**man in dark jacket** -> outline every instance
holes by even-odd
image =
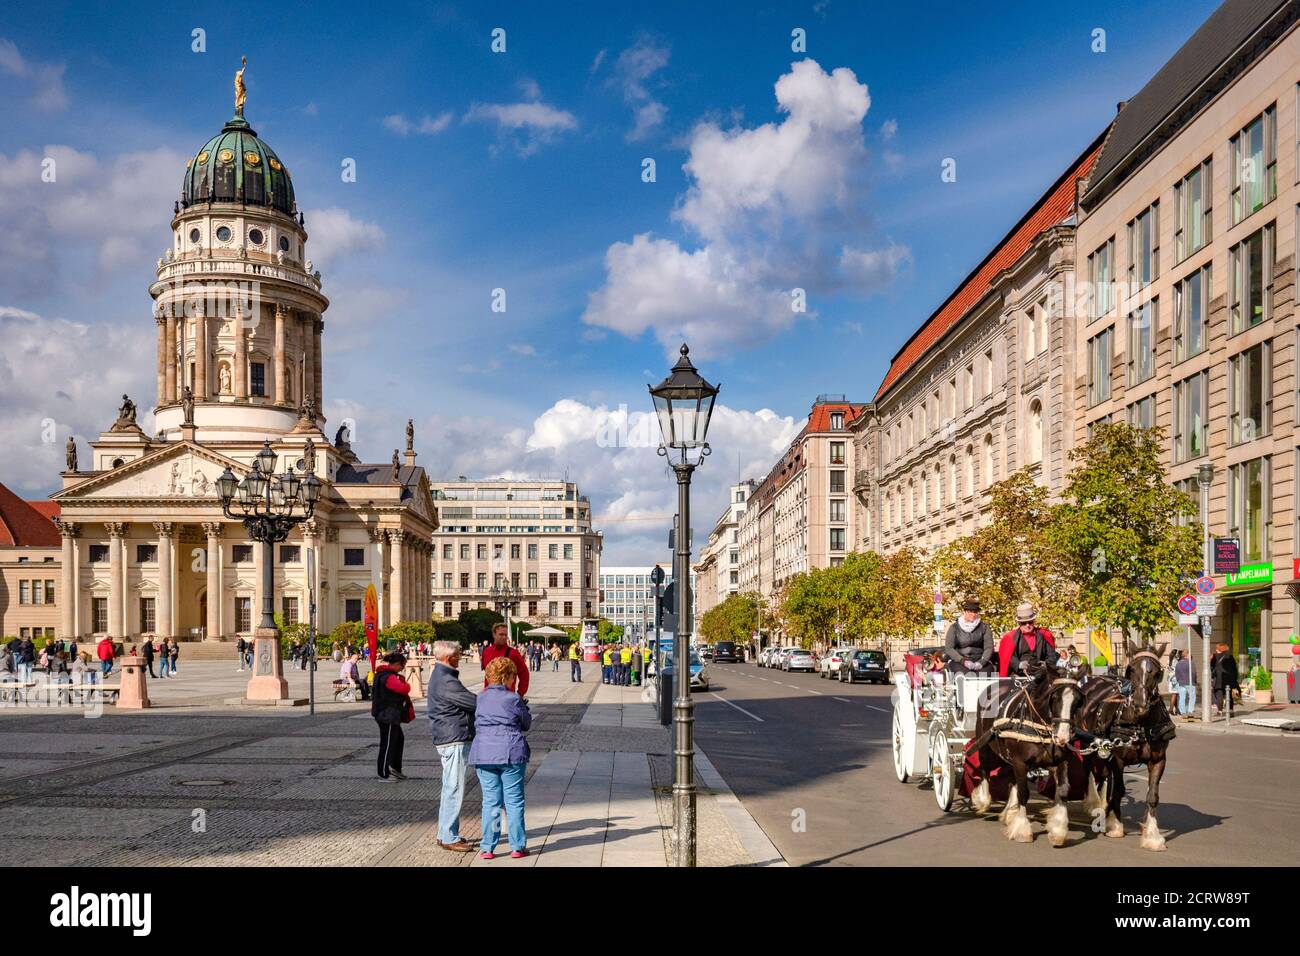
[[[377,771],[380,781],[406,780],[402,768],[402,757],[404,745],[404,736],[401,725],[414,716],[409,696],[410,686],[401,676],[406,664],[404,655],[391,652],[375,670],[372,703],[372,715],[379,726],[380,736]]]
[[[948,669],[957,673],[991,671],[994,648],[993,632],[980,616],[980,605],[977,599],[969,597],[962,603],[962,614],[949,628],[946,634],[944,648]]]
[[[146,637],[141,646],[142,654],[148,671],[151,678],[157,679],[153,666],[155,654],[155,650],[152,637]]]
[[[460,646],[456,641],[435,641],[433,652],[435,664],[426,688],[428,716],[431,722],[432,737],[441,761],[442,781],[437,842],[440,847],[455,852],[472,853],[475,847],[461,835],[459,828],[461,808],[463,801],[469,746],[474,736],[474,715],[477,702],[476,696],[463,685],[459,678]]]
[[[1230,652],[1226,643],[1219,643],[1216,647],[1216,652],[1211,659],[1213,702],[1216,709],[1220,714],[1227,712],[1229,716],[1233,713],[1233,690],[1240,690],[1238,669],[1236,659]]]

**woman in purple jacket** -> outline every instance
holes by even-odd
[[[512,849],[511,858],[528,856],[525,820],[524,777],[530,750],[524,734],[531,726],[531,716],[526,702],[516,693],[510,690],[517,676],[516,665],[507,657],[499,657],[490,662],[486,670],[486,687],[478,696],[474,721],[475,733],[467,762],[475,767],[482,795],[481,858],[491,860],[499,838],[498,810],[504,805],[508,823],[508,837]]]

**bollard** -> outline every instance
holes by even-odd
[[[672,723],[672,687],[673,679],[671,673],[664,673],[662,668],[656,676],[659,687],[659,716],[661,724],[666,727]]]
[[[145,709],[151,706],[147,688],[147,673],[144,658],[139,656],[127,656],[120,659],[121,671],[121,688],[115,705],[120,709]]]

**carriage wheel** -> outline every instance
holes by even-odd
[[[893,761],[897,779],[903,783],[908,783],[910,777],[903,748],[904,744],[904,736],[901,716],[899,710],[896,706],[893,711],[892,726],[892,739]]]
[[[955,785],[955,775],[950,756],[948,738],[944,732],[940,731],[931,736],[930,759],[935,798],[941,810],[947,812],[952,808]]]

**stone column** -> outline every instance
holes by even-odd
[[[178,394],[176,369],[176,322],[170,317],[165,316],[164,321],[166,326],[164,347],[166,351],[164,375],[164,381],[167,404],[177,401]]]
[[[172,355],[175,366],[173,401],[180,401],[186,381],[186,366],[185,343],[186,329],[184,311],[183,307],[173,321],[173,340]]]
[[[388,532],[380,530],[379,535],[379,548],[380,590],[379,613],[381,629],[390,626],[392,622],[391,584],[392,578],[392,543]]]
[[[59,528],[62,538],[60,614],[61,625],[60,638],[64,640],[77,640],[76,595],[79,576],[77,538],[80,526],[72,522],[59,522]]]
[[[170,403],[169,394],[167,384],[168,353],[167,344],[167,321],[161,311],[156,318],[157,338],[156,384],[157,388],[157,406],[163,406]]]
[[[121,522],[107,522],[105,526],[110,536],[110,585],[109,608],[109,637],[116,639],[124,639],[124,610],[125,596],[123,582],[123,555],[126,524]]]
[[[323,320],[318,316],[312,316],[310,321],[312,329],[313,356],[314,397],[318,410],[323,407],[322,373],[323,369],[323,359],[321,341],[321,337],[323,330]]]
[[[311,328],[313,324],[313,318],[305,313],[298,324],[298,336],[303,357],[302,396],[304,401],[309,396],[314,396],[315,368],[316,363],[315,348],[315,340]]]
[[[155,522],[153,526],[158,535],[158,579],[157,602],[155,610],[155,633],[162,638],[173,637],[172,628],[173,583],[172,566],[175,526],[169,522]]]
[[[285,340],[285,312],[282,306],[277,304],[275,308],[274,353],[274,385],[272,391],[273,399],[276,404],[284,404],[289,400],[285,392],[286,349]]]
[[[216,639],[220,637],[220,622],[219,613],[221,600],[219,542],[223,525],[219,522],[204,522],[202,526],[207,540],[207,548],[205,557],[207,593],[206,637]]]
[[[236,317],[233,323],[235,337],[234,348],[234,369],[233,373],[234,395],[237,400],[247,399],[249,393],[248,383],[247,335],[245,327],[246,316],[241,311]]]
[[[204,308],[200,306],[195,315],[195,376],[194,393],[196,401],[205,401],[209,399],[208,384],[208,324]]]

